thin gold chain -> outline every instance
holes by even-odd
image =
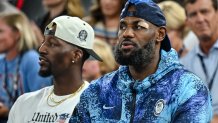
[[[47,99],[47,104],[52,107],[54,107],[61,104],[62,103],[68,99],[74,96],[85,86],[85,82],[84,82],[77,91],[74,92],[67,97],[59,101],[55,101],[55,100],[52,96],[53,93],[54,95],[54,88],[48,96]],[[50,100],[53,104],[54,102],[54,105],[50,104],[49,101]]]

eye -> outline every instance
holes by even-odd
[[[202,14],[207,15],[209,12],[209,10],[205,9],[204,9],[200,11]]]
[[[127,28],[125,24],[121,23],[119,27],[120,30],[125,30]]]
[[[136,30],[142,30],[147,29],[142,26],[138,25],[136,25],[136,27],[135,25],[133,29]]]
[[[57,44],[57,40],[55,38],[51,38],[48,42],[48,45],[51,47],[55,47],[59,44]]]
[[[137,25],[136,28],[138,30],[145,29],[145,28],[139,25]]]
[[[52,47],[53,47],[57,46],[53,43],[50,43],[51,48]]]
[[[189,18],[192,18],[196,16],[198,14],[196,12],[192,12],[192,13],[187,14]]]

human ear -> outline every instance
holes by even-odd
[[[159,27],[158,29],[157,42],[159,42],[163,41],[166,35],[166,28],[164,27]]]
[[[82,59],[83,53],[84,52],[80,49],[75,49],[77,50],[72,51],[72,57],[71,61],[75,61],[73,62],[75,63]]]

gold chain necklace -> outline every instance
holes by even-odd
[[[52,96],[53,93],[54,95],[54,88],[48,96],[47,99],[47,104],[52,107],[56,107],[55,106],[59,105],[68,99],[74,96],[85,86],[85,82],[78,88],[80,89],[78,89],[67,97],[59,101],[55,101],[55,100]],[[54,104],[50,104],[49,102],[50,101]]]

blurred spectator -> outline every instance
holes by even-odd
[[[0,59],[0,115],[1,123],[4,123],[7,119],[8,112],[11,107],[18,96],[26,92],[34,91],[46,86],[51,85],[51,77],[46,78],[42,78],[38,73],[39,69],[39,65],[37,61],[38,61],[39,57],[35,48],[38,47],[36,39],[34,34],[30,27],[28,20],[25,15],[21,12],[18,13],[0,14],[0,52],[5,54],[4,58]]]
[[[185,3],[185,8],[187,16],[187,23],[199,39],[199,45],[189,52],[186,56],[181,59],[181,61],[185,66],[188,69],[199,76],[203,81],[205,81],[209,88],[211,92],[212,98],[212,103],[214,114],[214,118],[212,122],[213,123],[218,123],[218,97],[217,95],[218,91],[217,87],[218,87],[218,37],[218,15],[217,0],[186,0]]]
[[[96,37],[101,39],[105,41],[111,45],[112,46],[116,45],[118,27],[119,23],[119,19],[121,11],[125,3],[125,0],[97,0],[95,5],[94,3],[92,7],[91,8],[91,15],[84,18],[84,20],[88,22],[94,29]]]
[[[43,16],[41,15],[45,14],[45,10],[42,4],[42,0],[8,0],[10,3],[11,4],[18,9],[24,12],[26,15],[30,20],[34,20],[40,16]]]
[[[85,7],[84,12],[84,16],[86,16],[90,15],[90,7],[94,4],[95,0],[81,0],[81,3],[83,7],[84,9]]]
[[[0,14],[7,13],[11,13],[18,12],[18,11],[14,6],[7,2],[9,1],[6,0],[1,0],[0,3]]]
[[[18,11],[14,6],[7,2],[9,1],[6,0],[1,0],[0,3],[0,14],[13,13],[19,12]],[[4,55],[4,53],[0,53],[0,59],[4,58],[5,53]]]
[[[171,1],[173,1],[180,4],[182,7],[183,5],[183,0],[170,0]],[[154,2],[159,3],[165,1],[169,1],[169,0],[153,0]]]
[[[188,51],[185,46],[183,42],[183,40],[186,35],[188,31],[185,24],[186,17],[184,8],[177,3],[173,1],[163,1],[158,4],[163,12],[165,16],[167,23],[166,25],[167,29],[168,36],[170,40],[171,44],[171,45],[177,52],[179,57],[182,57],[188,53]]]
[[[99,78],[101,76],[114,70],[116,70],[115,69],[117,65],[114,58],[112,50],[110,46],[110,45],[103,41],[99,39],[95,39],[94,44],[94,51],[102,58],[103,62],[99,62],[99,61],[94,59],[91,57],[87,60],[85,62],[83,66],[83,79],[88,80],[86,81],[90,82],[95,79]]]
[[[45,10],[44,6],[42,4],[42,0],[24,0],[24,3],[22,8],[21,9],[26,15],[30,20],[35,20],[40,17],[44,15],[46,11]]]
[[[195,46],[199,44],[199,42],[197,36],[193,33],[194,32],[190,30],[186,37],[185,37],[183,41],[185,46],[188,50],[192,50]]]
[[[47,13],[35,20],[36,24],[32,22],[31,24],[32,28],[34,31],[36,35],[37,39],[37,41],[41,43],[42,39],[43,41],[43,36],[42,32],[44,32],[44,30],[47,24],[49,24],[54,18],[59,16],[64,15],[76,16],[82,18],[84,14],[84,11],[82,6],[81,5],[80,0],[42,0],[44,6],[47,10]]]
[[[44,32],[44,30],[47,24],[48,24],[56,17],[61,15],[65,15],[76,16],[82,18],[84,15],[84,11],[82,6],[81,5],[80,0],[42,0],[43,5],[44,5],[47,10],[47,13],[35,21],[40,28],[41,32]]]

